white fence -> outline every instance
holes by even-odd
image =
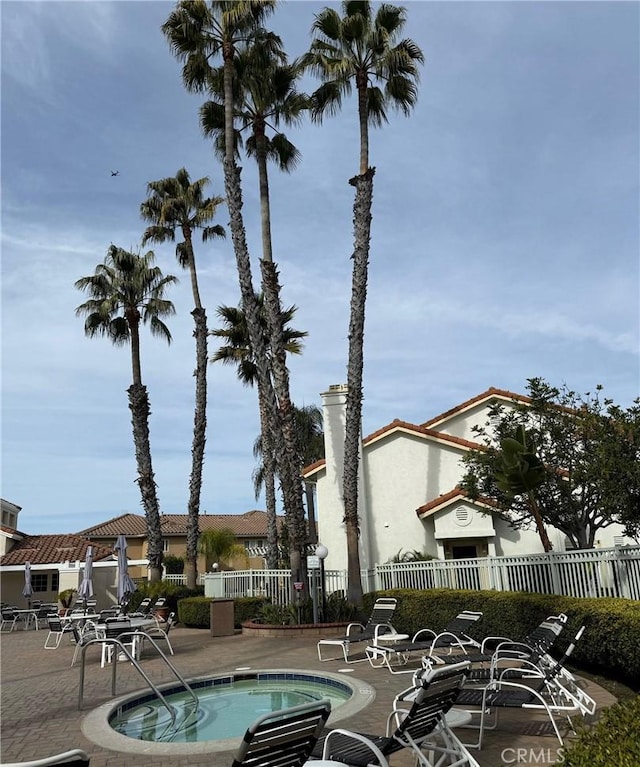
[[[640,601],[640,546],[631,546],[515,556],[383,564],[361,574],[364,592],[392,589],[421,589],[440,588],[507,591],[521,591],[582,597],[622,597]],[[284,605],[290,602],[290,570],[245,570],[222,572],[225,597],[258,596],[269,596],[273,603]],[[347,571],[326,569],[325,573],[326,593],[346,590]],[[164,580],[176,583],[184,583],[183,575],[168,575]],[[203,575],[198,581],[203,584]]]

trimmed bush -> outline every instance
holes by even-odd
[[[550,614],[566,613],[569,619],[566,629],[558,640],[558,651],[562,654],[581,626],[585,625],[585,631],[572,656],[571,665],[619,680],[636,690],[640,690],[640,603],[631,600],[612,598],[578,598],[517,592],[471,591],[442,589],[426,590],[392,590],[366,595],[365,607],[369,612],[375,598],[379,596],[397,597],[398,606],[393,622],[397,630],[411,635],[421,628],[430,628],[439,631],[458,613],[465,609],[483,611],[483,617],[470,634],[478,639],[487,636],[506,636],[520,641],[537,625]]]
[[[564,751],[563,757],[557,762],[568,767],[638,767],[640,763],[640,695],[632,699],[618,703],[605,710],[595,726],[580,728],[577,739],[571,741]]]
[[[201,596],[183,598],[178,601],[178,621],[185,626],[210,629],[210,620],[211,598]],[[257,618],[264,604],[269,601],[263,598],[247,597],[234,600],[234,628],[240,628],[243,622]]]

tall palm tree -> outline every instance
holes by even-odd
[[[268,169],[268,160],[276,162],[281,170],[290,172],[301,158],[298,150],[279,129],[281,124],[292,125],[299,122],[309,103],[309,98],[295,88],[302,71],[299,61],[289,65],[283,52],[274,52],[268,39],[263,35],[237,54],[234,60],[234,127],[234,151],[245,145],[247,154],[257,161],[261,215],[262,249],[261,267],[264,302],[263,310],[269,332],[265,335],[277,404],[277,411],[284,442],[284,464],[279,471],[290,533],[290,552],[298,561],[292,561],[292,571],[303,569],[307,537],[302,500],[302,487],[296,458],[295,415],[290,395],[289,373],[286,364],[286,346],[283,334],[281,292],[277,270],[273,257]],[[224,67],[212,71],[208,82],[212,99],[201,108],[201,121],[205,134],[213,137],[218,156],[224,157],[226,151],[224,85]],[[244,132],[249,135],[243,142]]]
[[[264,483],[268,525],[267,536],[267,566],[271,569],[278,567],[278,536],[276,518],[276,499],[275,488],[276,460],[272,442],[267,410],[261,392],[261,388],[247,327],[246,318],[241,308],[236,307],[220,306],[217,310],[217,314],[224,324],[222,328],[211,331],[211,335],[224,339],[226,344],[220,347],[212,358],[213,362],[236,365],[238,377],[245,385],[252,386],[257,383],[261,426],[260,451],[263,456],[263,470],[261,474]],[[288,326],[298,308],[292,305],[281,313],[282,333],[287,353],[300,354],[302,350],[301,340],[308,334],[304,331],[298,331]],[[264,310],[264,300],[262,295],[258,293],[257,302],[261,309],[262,331],[266,337],[269,331]],[[259,494],[259,486],[256,486],[256,498]]]
[[[206,89],[213,70],[211,60],[220,55],[223,61],[225,146],[224,174],[226,199],[230,215],[230,227],[237,266],[242,305],[253,350],[265,408],[268,414],[274,449],[280,465],[288,523],[300,531],[303,514],[300,483],[294,475],[292,433],[282,427],[278,405],[273,387],[266,344],[261,332],[259,308],[255,299],[250,260],[242,211],[242,192],[239,167],[235,164],[234,147],[234,60],[237,50],[260,33],[264,45],[271,45],[274,53],[281,49],[281,40],[276,36],[261,29],[262,22],[275,8],[276,0],[213,0],[208,4],[203,0],[180,0],[162,28],[175,56],[183,62],[183,81],[188,90],[199,91]],[[306,563],[301,551],[292,547],[291,556],[292,580],[306,581],[304,574]]]
[[[160,580],[162,573],[162,539],[158,501],[152,463],[149,434],[149,420],[150,408],[147,390],[142,382],[140,348],[140,323],[149,324],[152,334],[160,336],[170,343],[172,334],[161,318],[176,313],[172,302],[164,298],[166,289],[178,280],[173,276],[163,276],[160,268],[154,265],[154,254],[152,250],[144,254],[129,252],[112,244],[108,250],[104,262],[97,265],[94,274],[77,280],[74,287],[89,294],[90,298],[76,309],[76,316],[86,315],[85,332],[88,337],[104,335],[116,345],[130,344],[133,382],[128,390],[138,474],[138,483],[146,516],[150,573],[151,582]]]
[[[310,405],[295,408],[296,422],[296,437],[298,448],[298,462],[300,471],[306,466],[325,457],[324,441],[323,418],[322,410],[316,405]],[[306,482],[304,486],[307,510],[309,543],[318,543],[313,488],[312,484]]]
[[[209,226],[223,200],[220,196],[205,198],[203,192],[210,179],[204,177],[192,183],[186,169],[182,168],[172,177],[149,182],[147,186],[148,198],[140,206],[141,217],[152,223],[143,234],[142,243],[175,241],[176,229],[180,229],[183,240],[176,245],[176,255],[181,266],[189,270],[194,303],[192,314],[195,325],[196,357],[194,426],[192,448],[192,466],[189,485],[186,561],[185,573],[188,588],[195,588],[197,582],[198,534],[198,525],[206,433],[207,379],[207,325],[206,312],[201,302],[193,243],[193,231],[200,228],[204,242],[213,237],[225,237],[225,230],[221,225]]]
[[[363,593],[360,576],[358,504],[358,469],[361,432],[364,325],[368,272],[374,168],[369,167],[369,125],[380,126],[386,122],[388,104],[409,115],[417,99],[418,64],[425,60],[420,49],[411,39],[403,39],[396,43],[406,21],[406,9],[382,3],[374,16],[371,3],[367,0],[342,0],[342,17],[335,8],[328,7],[316,15],[312,28],[313,39],[310,50],[303,58],[304,63],[322,80],[322,85],[312,94],[312,117],[319,122],[326,114],[333,115],[339,111],[344,96],[350,94],[354,83],[356,88],[360,141],[359,174],[348,182],[356,188],[354,207],[354,242],[349,334],[343,487],[344,517],[347,537],[348,569],[347,599],[361,605]]]

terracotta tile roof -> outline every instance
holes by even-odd
[[[479,443],[474,442],[419,425],[418,425],[396,419],[391,423],[364,438],[363,445],[368,445],[396,431],[401,431],[410,432],[421,436],[456,445],[469,449],[478,449]]]
[[[474,442],[419,425],[397,419],[369,435],[363,439],[363,448],[375,442],[396,432],[400,432],[411,433],[428,439],[446,443],[467,449],[471,449],[475,450],[482,447],[480,443]],[[302,473],[303,477],[308,477],[322,468],[326,466],[326,460],[322,459],[308,466],[303,468]]]
[[[114,538],[123,533],[127,537],[146,537],[146,521],[144,516],[130,513],[126,513],[86,529],[79,531],[77,535],[93,538]]]
[[[425,517],[434,513],[452,502],[463,499],[468,500],[475,504],[492,508],[497,509],[499,505],[492,499],[487,497],[481,496],[472,501],[465,490],[458,486],[447,493],[441,495],[416,509],[416,514],[420,517]]]
[[[267,537],[267,512],[258,510],[254,510],[238,515],[221,515],[199,514],[199,528],[201,532],[205,530],[228,528],[232,530],[237,537]],[[115,538],[118,534],[123,534],[128,537],[146,537],[146,521],[143,515],[125,514],[77,533],[91,538]],[[184,514],[163,514],[161,518],[161,528],[163,537],[176,536],[186,536],[188,515]],[[278,517],[278,525],[283,524],[283,517]]]
[[[67,561],[85,560],[87,547],[92,544],[95,561],[112,557],[112,548],[93,543],[86,538],[78,535],[40,535],[38,536],[27,536],[4,555],[0,559],[0,566],[23,565],[28,561],[33,565],[50,564]]]
[[[484,392],[430,419],[422,424],[423,427],[429,428],[440,422],[460,413],[477,404],[486,400],[495,399],[505,399],[511,401],[515,400],[524,403],[531,403],[530,397],[506,390],[491,387]]]

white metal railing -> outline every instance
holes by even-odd
[[[419,589],[442,588],[478,590],[520,591],[581,597],[622,597],[640,601],[640,545],[600,549],[453,560],[435,560],[405,563],[386,563],[360,573],[364,592],[392,589]],[[273,603],[283,605],[290,603],[290,570],[275,570],[221,571],[225,597],[258,596],[270,597]],[[346,593],[347,571],[325,569],[326,594],[341,591]],[[169,582],[184,584],[184,575],[168,575],[163,579]]]

